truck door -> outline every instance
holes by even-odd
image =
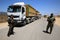
[[[22,13],[23,21],[26,17],[26,14],[25,9],[26,8],[22,7]]]

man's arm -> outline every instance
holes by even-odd
[[[48,16],[47,21],[49,21],[49,17]]]

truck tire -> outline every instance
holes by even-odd
[[[29,22],[29,20],[27,20],[27,25]]]
[[[31,20],[29,18],[27,21],[27,24],[31,23]]]
[[[25,19],[22,23],[24,25],[28,24],[27,23]]]
[[[22,22],[25,24],[23,25],[26,25],[26,21]]]
[[[30,24],[32,22],[30,18],[29,22],[30,20]]]
[[[33,23],[35,21],[35,17],[32,17],[31,20]]]

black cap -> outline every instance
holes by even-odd
[[[53,15],[53,13],[50,14]]]

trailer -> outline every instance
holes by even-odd
[[[16,24],[19,23],[24,25],[32,22],[36,20],[37,19],[39,18],[37,18],[38,16],[37,17],[38,13],[37,10],[32,7],[33,6],[28,5],[23,2],[17,2],[19,3],[15,3],[9,6],[7,10],[8,20],[8,24],[10,24],[12,20],[14,20],[12,21]],[[11,20],[11,15],[12,16],[13,16],[11,21],[10,18]]]

